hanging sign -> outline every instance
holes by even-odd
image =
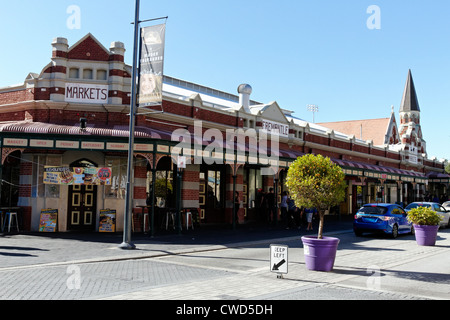
[[[99,232],[115,232],[116,211],[117,210],[107,209],[102,209],[101,211],[100,209],[99,228]]]
[[[107,167],[101,168],[92,167],[86,168],[74,167],[76,168],[64,167],[59,167],[45,166],[44,169],[44,173],[43,180],[44,184],[74,185],[111,185],[111,180],[112,174],[111,169]]]
[[[141,29],[141,50],[139,62],[139,73],[137,104],[141,107],[155,105],[160,105],[162,101],[163,70],[164,60],[165,32],[165,24],[146,27]]]
[[[58,209],[43,209],[41,210],[39,228],[39,232],[56,232],[57,226]]]

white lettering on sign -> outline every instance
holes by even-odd
[[[75,83],[66,83],[65,90],[65,102],[90,103],[108,103],[108,85],[87,84]]]
[[[276,122],[266,120],[262,120],[262,130],[264,130],[268,132],[269,133],[276,134],[276,130],[280,136],[283,136],[288,137],[289,131],[289,125],[284,124]]]

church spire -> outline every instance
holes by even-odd
[[[411,70],[409,69],[406,83],[400,108],[400,112],[420,111],[420,109],[415,89],[414,83],[412,77]]]

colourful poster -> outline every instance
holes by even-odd
[[[42,209],[41,212],[40,217],[39,232],[56,232],[57,228],[58,209]]]
[[[68,167],[56,167],[46,166],[44,169],[44,173],[43,180],[44,184],[74,185],[111,185],[111,177],[112,175],[111,168],[102,168],[90,167],[86,168],[76,167],[72,168]]]
[[[115,232],[116,211],[117,210],[109,209],[102,209],[100,211],[99,228],[99,232]]]

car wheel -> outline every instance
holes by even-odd
[[[393,239],[394,237],[394,239],[398,237],[398,226],[395,224],[392,228],[392,233],[391,235]]]
[[[354,234],[359,237],[360,235],[361,237],[363,233],[362,232],[358,230],[354,230]]]

